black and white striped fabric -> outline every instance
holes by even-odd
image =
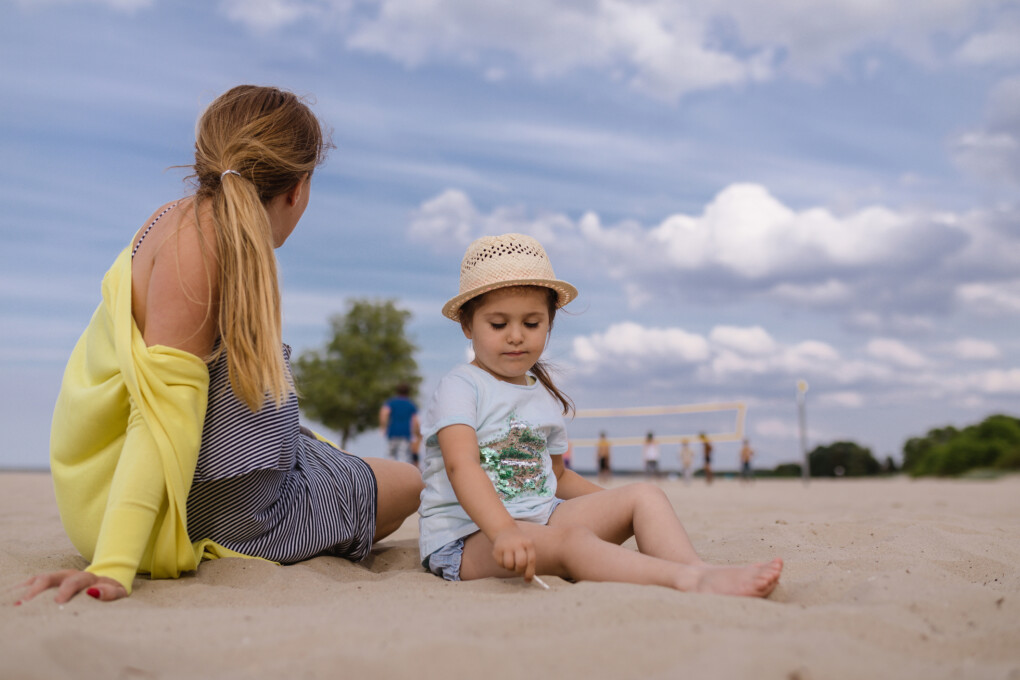
[[[279,410],[271,400],[254,414],[234,394],[229,383],[225,352],[210,367],[210,384],[208,406],[196,472],[187,504],[188,529],[191,540],[207,538],[238,552],[287,564],[325,553],[358,560],[369,554],[375,529],[377,494],[376,481],[368,463],[300,432],[297,396],[292,394]],[[284,347],[289,372],[290,347]]]

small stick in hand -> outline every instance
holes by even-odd
[[[550,588],[541,578],[537,576],[533,576],[533,581],[546,590],[550,590]]]

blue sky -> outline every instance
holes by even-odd
[[[458,265],[467,242],[483,234],[522,231],[543,241],[558,273],[582,293],[558,320],[548,354],[562,370],[560,381],[581,409],[744,400],[748,404],[747,432],[764,466],[799,459],[795,382],[807,379],[809,444],[853,439],[883,456],[898,456],[906,439],[945,424],[966,425],[995,412],[1020,413],[1020,2],[968,0],[909,3],[783,0],[536,2],[451,0],[228,0],[171,3],[165,0],[0,1],[0,230],[0,425],[6,434],[0,467],[46,466],[50,417],[65,359],[97,303],[101,275],[154,207],[187,192],[179,165],[190,163],[195,118],[217,94],[239,83],[273,84],[310,97],[338,147],[314,178],[311,204],[296,233],[280,251],[286,339],[298,352],[325,342],[328,318],[353,297],[392,298],[409,311],[426,393],[466,352],[467,342],[438,309],[456,291]],[[720,431],[730,425],[724,415],[610,422],[614,434]],[[382,441],[372,432],[350,446],[363,455],[380,455]],[[736,446],[720,445],[719,465],[735,466]],[[637,449],[618,450],[621,466],[638,465]],[[597,423],[577,420],[574,430],[585,437]]]

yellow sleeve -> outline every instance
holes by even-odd
[[[111,578],[121,583],[130,594],[134,577],[151,542],[154,527],[161,509],[165,512],[167,494],[159,451],[142,415],[132,401],[132,406],[122,451],[113,474],[108,499],[95,549],[94,560],[86,571],[97,575]]]

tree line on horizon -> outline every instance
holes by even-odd
[[[954,476],[980,469],[999,471],[1020,470],[1020,419],[1003,414],[995,414],[978,423],[959,430],[951,426],[932,429],[923,437],[910,438],[905,444],[903,451],[903,470],[913,476]]]
[[[994,473],[1020,470],[1020,419],[1004,414],[995,414],[978,423],[960,429],[950,426],[931,429],[925,436],[911,438],[903,445],[903,463],[898,471],[890,456],[881,464],[869,449],[851,441],[842,441],[815,447],[808,455],[810,477],[856,477],[904,472],[913,477],[932,476],[957,476],[978,471]],[[784,477],[799,477],[803,467],[798,463],[784,463],[769,471],[763,471],[766,475]]]

